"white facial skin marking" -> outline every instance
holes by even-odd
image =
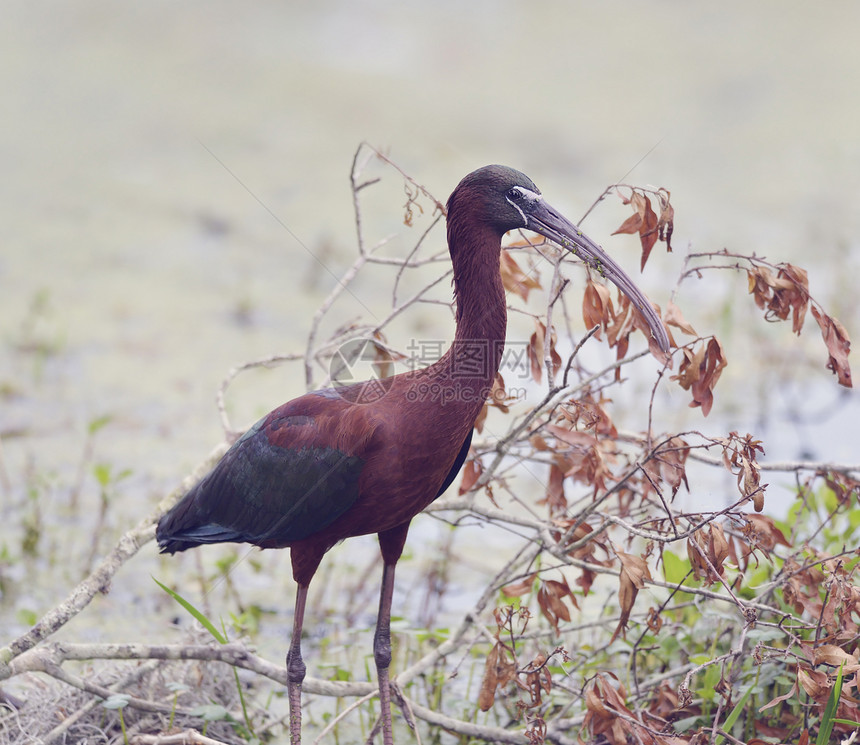
[[[517,189],[523,199],[530,204],[531,204],[542,199],[542,195],[538,194],[518,185],[515,189]],[[523,219],[524,227],[528,227],[528,219],[524,211],[520,207],[520,206],[506,196],[506,201],[514,207],[519,213]]]

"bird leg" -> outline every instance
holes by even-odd
[[[299,584],[296,598],[292,636],[290,645],[286,659],[286,664],[288,676],[288,690],[290,721],[290,745],[301,745],[301,724],[302,712],[301,705],[302,685],[306,672],[306,667],[301,655],[301,639],[304,613],[308,586]]]
[[[390,622],[394,582],[395,564],[390,562],[384,564],[378,619],[374,639],[374,657],[377,669],[379,688],[379,693],[384,745],[393,745],[389,675],[389,667],[391,660],[391,649]]]

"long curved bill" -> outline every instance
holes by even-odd
[[[617,263],[575,225],[541,199],[528,214],[528,229],[537,232],[570,251],[605,278],[615,284],[630,300],[633,305],[645,319],[657,344],[664,353],[668,354],[670,350],[668,334],[661,320],[649,301]]]

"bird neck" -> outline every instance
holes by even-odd
[[[500,235],[490,228],[477,229],[474,222],[469,223],[469,231],[462,231],[455,218],[448,224],[448,238],[453,267],[456,308],[456,329],[454,342],[446,355],[448,369],[459,385],[475,390],[476,395],[485,391],[487,395],[500,365],[505,342],[506,326],[506,309],[505,294],[500,275]],[[486,396],[479,396],[481,403]]]

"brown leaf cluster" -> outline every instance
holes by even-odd
[[[550,445],[542,434],[533,434],[529,441],[536,451],[552,453],[552,463],[549,486],[545,500],[540,501],[549,505],[551,518],[565,511],[567,505],[563,488],[563,479],[568,478],[593,487],[597,490],[604,488],[611,475],[610,467],[615,461],[615,441],[618,433],[605,408],[606,399],[595,400],[587,390],[580,399],[571,399],[558,409],[555,422],[546,424],[543,431],[554,439],[554,444]]]
[[[587,689],[585,695],[586,711],[584,726],[593,738],[601,738],[611,745],[627,745],[628,722],[619,717],[619,712],[626,715],[632,720],[636,718],[626,704],[626,693],[622,684],[613,676],[615,683],[609,680],[609,674],[604,673],[597,676]]]
[[[838,502],[842,505],[849,505],[852,500],[856,500],[860,503],[860,481],[849,476],[847,474],[835,471],[817,472],[816,477],[823,478],[828,487],[831,489]]]
[[[565,478],[599,488],[604,488],[611,474],[610,467],[614,462],[614,441],[617,436],[617,431],[604,406],[605,400],[594,400],[587,391],[581,399],[569,401],[558,409],[557,424],[547,424],[545,430],[556,442],[551,446],[542,435],[532,435],[531,444],[537,451],[552,452],[552,463],[546,496],[537,503],[548,505],[551,518],[563,513],[567,507],[563,484]]]
[[[554,539],[559,543],[564,542],[565,547],[575,545],[565,551],[567,555],[575,559],[597,565],[608,566],[611,562],[607,559],[600,559],[595,555],[597,550],[601,549],[605,557],[610,556],[611,552],[605,540],[599,536],[592,536],[594,530],[588,523],[569,517],[560,517],[555,519],[554,523],[559,529],[552,532]],[[596,577],[596,573],[592,569],[582,568],[581,573],[576,582],[582,590],[583,596],[587,596]],[[572,534],[568,535],[570,528],[574,528]]]
[[[692,745],[693,740],[678,736],[671,732],[664,718],[655,715],[650,711],[634,712],[626,704],[627,695],[623,684],[612,673],[598,673],[586,689],[585,694],[586,713],[583,726],[590,736],[588,742],[603,743],[607,745],[628,745],[632,743],[639,743],[643,745]],[[586,740],[580,737],[579,742],[585,744]]]
[[[542,698],[543,693],[549,694],[552,689],[552,678],[547,666],[549,659],[545,654],[538,653],[535,658],[526,668],[522,673],[524,680],[525,688],[528,692],[530,696],[530,701],[522,708],[534,708],[539,706],[543,703]]]
[[[736,566],[742,573],[746,571],[752,560],[759,561],[756,552],[762,553],[769,561],[776,545],[790,546],[772,518],[754,513],[746,513],[741,516],[744,522],[741,531],[729,531],[722,525],[713,522],[699,530],[687,540],[687,553],[694,576],[700,581],[710,584],[726,577],[725,570],[727,564]],[[735,583],[740,580],[736,576]]]
[[[564,577],[560,581],[556,580],[539,578],[537,573],[532,573],[521,581],[501,588],[506,596],[520,598],[533,592],[536,582],[538,583],[537,598],[538,604],[543,615],[558,633],[560,619],[567,622],[571,620],[570,610],[564,602],[566,600],[575,608],[579,608],[576,597]]]
[[[849,571],[841,560],[834,559],[808,548],[810,560],[799,566],[793,559],[786,560],[783,570],[785,580],[782,588],[784,600],[799,615],[803,614],[817,623],[819,642],[841,645],[848,643],[855,644],[860,632],[860,589],[857,585],[853,566]]]
[[[552,679],[548,664],[553,657],[560,654],[565,661],[569,659],[563,648],[557,648],[548,655],[539,652],[531,662],[522,669],[518,669],[516,652],[513,639],[524,632],[529,620],[528,609],[515,610],[512,606],[494,609],[494,613],[497,629],[494,635],[495,642],[486,660],[485,671],[477,703],[482,711],[487,711],[494,705],[497,692],[512,684],[528,695],[528,701],[518,700],[516,705],[521,715],[525,713],[529,728],[526,734],[531,742],[544,743],[546,726],[539,710],[543,703],[543,696],[552,691]],[[520,628],[514,631],[518,621]],[[528,579],[519,584],[528,584]]]
[[[517,680],[516,650],[505,640],[514,638],[517,633],[522,634],[528,624],[529,618],[528,610],[524,608],[517,610],[510,606],[503,608],[495,608],[494,615],[496,624],[495,643],[487,657],[484,676],[479,694],[478,703],[482,711],[488,711],[494,704],[496,692],[499,688],[503,688],[513,681],[522,687],[521,683]],[[519,629],[514,629],[519,621]]]
[[[569,422],[571,426],[591,430],[597,434],[613,438],[618,437],[618,432],[605,407],[610,401],[604,398],[595,399],[589,391],[585,391],[580,399],[569,399],[559,410],[562,420]]]
[[[671,380],[677,380],[681,387],[691,392],[692,398],[691,407],[701,406],[703,415],[708,416],[713,404],[713,390],[721,374],[727,363],[725,359],[722,346],[715,336],[691,349],[687,347],[681,349],[683,356],[679,369],[678,374],[672,376]]]
[[[578,608],[577,599],[563,576],[561,581],[551,580],[543,580],[538,591],[537,600],[542,613],[558,633],[559,629],[559,620],[569,622],[571,618],[570,611],[563,601],[567,599],[573,607]]]
[[[547,338],[547,326],[536,318],[535,323],[535,329],[530,338],[527,351],[531,375],[536,382],[541,383],[545,367],[544,360],[546,352],[545,345]],[[556,349],[557,336],[554,328],[550,328],[549,337],[549,352],[551,363],[553,380],[555,378],[562,364],[562,360]]]
[[[761,512],[764,505],[764,491],[767,485],[760,484],[760,467],[756,459],[758,453],[764,454],[762,441],[755,439],[749,433],[742,437],[732,430],[728,438],[722,439],[723,447],[723,461],[726,468],[732,473],[736,473],[738,488],[742,497],[752,499],[756,511]]]
[[[574,430],[568,426],[553,424],[547,424],[544,430],[556,440],[552,449],[554,461],[565,477],[593,487],[595,493],[607,488],[607,483],[612,474],[610,466],[615,459],[611,442],[600,438],[592,433]]]
[[[587,329],[598,327],[598,339],[605,331],[610,348],[616,347],[616,356],[620,361],[628,352],[630,335],[637,329],[641,330],[648,340],[650,353],[663,363],[669,362],[667,356],[660,350],[652,336],[647,323],[625,295],[619,292],[617,306],[613,303],[609,287],[597,283],[589,276],[583,296],[583,320]],[[620,379],[620,370],[616,370],[616,380]]]
[[[786,263],[778,265],[776,275],[769,267],[758,264],[747,270],[749,291],[754,297],[756,304],[763,309],[767,320],[787,320],[791,314],[793,332],[799,335],[803,326],[807,309],[811,309],[812,314],[819,326],[829,355],[827,366],[837,377],[838,383],[846,387],[853,387],[848,357],[850,350],[850,339],[844,326],[836,319],[827,314],[810,299],[807,272],[799,267]]]
[[[657,446],[653,453],[653,457],[647,458],[641,465],[648,478],[643,481],[642,488],[645,495],[652,493],[660,482],[670,485],[673,499],[682,484],[689,490],[686,474],[686,462],[690,452],[690,446],[681,436],[675,436]]]
[[[594,397],[587,390],[580,399],[567,401],[556,409],[553,421],[538,428],[530,437],[530,445],[535,451],[549,455],[549,471],[545,493],[536,503],[548,507],[549,516],[557,524],[576,524],[565,519],[569,504],[565,489],[568,481],[592,487],[595,494],[614,485],[619,462],[629,464],[629,459],[619,452],[618,432],[608,412],[607,399]],[[627,514],[633,505],[655,493],[661,483],[669,484],[673,497],[682,484],[686,485],[686,464],[691,448],[681,437],[673,437],[659,445],[640,462],[641,472],[626,477],[622,485],[615,485],[621,515]]]
[[[722,527],[716,523],[712,523],[696,532],[687,540],[687,553],[695,577],[701,581],[711,585],[724,575],[726,561],[730,556],[729,544]]]
[[[855,586],[855,563],[825,556],[807,549],[810,554],[808,561],[801,567],[792,559],[786,561],[782,571],[786,601],[795,605],[794,611],[819,624],[813,641],[798,641],[788,667],[794,668],[794,680],[790,690],[774,697],[756,711],[761,712],[780,706],[778,716],[756,718],[749,712],[750,724],[758,736],[742,740],[749,745],[765,745],[770,742],[789,743],[809,743],[816,734],[802,727],[806,719],[797,715],[795,703],[800,700],[810,709],[810,722],[820,722],[832,692],[837,670],[842,670],[843,685],[835,717],[846,721],[835,723],[834,741],[854,731],[853,722],[860,721],[860,700],[857,676],[860,672],[860,650],[857,645],[860,631],[860,587]],[[585,690],[586,715],[583,726],[589,737],[580,737],[580,742],[600,742],[623,745],[634,742],[656,745],[691,745],[710,741],[699,734],[675,735],[669,723],[679,718],[702,713],[683,699],[667,680],[653,692],[647,710],[630,710],[624,686],[614,677],[601,672]],[[711,524],[708,529],[699,531],[694,537],[697,547],[689,554],[695,571],[700,578],[713,580],[715,571],[720,572],[733,553],[732,539],[728,539],[719,525]],[[749,515],[746,536],[768,551],[778,544],[790,546],[771,519],[760,515]],[[722,677],[716,689],[725,698],[727,709],[732,707],[732,686]],[[695,558],[704,554],[709,558],[705,564]],[[623,565],[629,564],[631,556],[621,557]]]
[[[674,209],[670,202],[670,192],[662,188],[653,193],[657,199],[660,211],[659,218],[652,207],[651,200],[644,189],[632,188],[629,198],[619,192],[623,203],[631,205],[634,211],[613,233],[639,234],[642,249],[641,264],[643,270],[654,246],[658,240],[666,242],[667,251],[672,251],[671,238],[674,228]]]
[[[857,730],[851,722],[860,721],[860,700],[857,695],[857,673],[860,669],[857,652],[849,653],[840,647],[832,644],[821,644],[813,647],[803,643],[796,667],[795,679],[790,689],[784,694],[775,697],[757,710],[761,712],[799,697],[801,691],[808,697],[819,715],[825,711],[835,682],[835,673],[841,667],[843,675],[843,684],[834,718],[845,722],[836,721],[833,741],[843,741],[836,733],[849,733]],[[788,742],[792,735],[796,736],[796,718],[790,718],[787,726],[761,726],[756,722],[757,730],[768,736],[780,738],[780,742]],[[810,740],[809,729],[802,729],[797,742],[807,744]]]
[[[742,515],[745,523],[742,529],[742,535],[750,552],[758,550],[769,556],[778,544],[790,548],[790,544],[783,533],[776,524],[773,518],[765,515],[749,513]]]
[[[795,334],[800,334],[809,302],[808,281],[807,272],[803,269],[790,264],[781,264],[775,276],[771,269],[762,265],[757,265],[748,270],[748,288],[759,308],[763,309],[767,320],[786,320],[792,313],[792,329]]]

